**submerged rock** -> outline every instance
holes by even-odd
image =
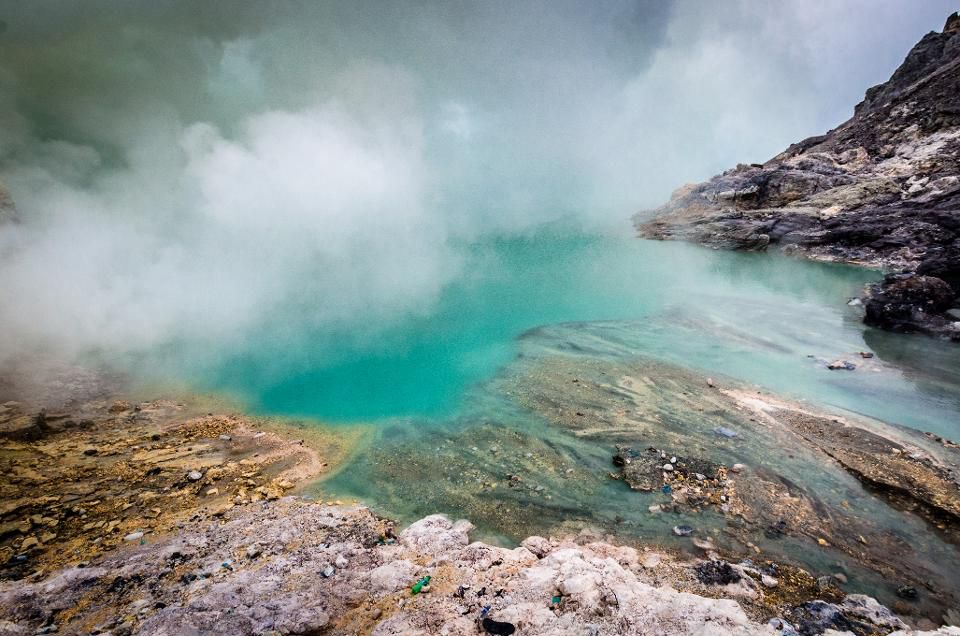
[[[617,446],[618,477],[635,489],[657,494],[642,498],[624,488],[621,505],[661,517],[710,507],[725,516],[726,524],[716,541],[721,550],[730,544],[730,538],[751,550],[757,545],[774,556],[803,545],[809,550],[808,567],[820,559],[816,552],[840,553],[873,573],[856,576],[856,585],[872,585],[897,573],[919,589],[936,580],[936,589],[917,603],[931,616],[960,601],[949,576],[936,563],[957,564],[955,550],[940,536],[924,535],[924,541],[904,542],[900,534],[905,526],[916,530],[927,521],[956,537],[960,498],[954,466],[960,458],[956,447],[917,432],[848,413],[841,416],[782,399],[725,378],[720,390],[704,391],[704,375],[657,361],[636,359],[626,362],[572,360],[552,355],[524,373],[522,381],[509,388],[536,412],[583,437],[645,440],[647,447]],[[815,588],[815,576],[801,584],[770,574],[779,581],[776,594],[797,596],[796,591]],[[734,472],[719,464],[690,457],[695,452],[711,453],[707,457],[749,462],[749,468]],[[853,503],[854,491],[839,491],[824,484],[848,482],[851,475],[861,482],[867,495]],[[573,416],[571,405],[577,401],[591,404],[598,416],[590,423]],[[743,432],[735,443],[717,437],[714,430],[722,426]],[[569,395],[568,383],[550,378],[564,379],[574,372],[579,379],[577,395]],[[756,541],[764,535],[772,539],[790,538],[788,545]],[[673,471],[663,471],[663,464],[676,457]],[[706,521],[702,539],[711,535],[712,522]]]
[[[852,371],[856,369],[856,365],[845,360],[836,360],[826,365],[829,370],[847,370]]]

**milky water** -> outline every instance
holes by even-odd
[[[179,372],[202,386],[236,394],[255,412],[369,426],[370,433],[346,466],[317,486],[318,492],[359,499],[404,522],[435,512],[472,518],[484,538],[510,543],[532,533],[593,526],[629,538],[683,545],[670,534],[670,526],[685,519],[652,517],[646,508],[664,497],[630,492],[623,483],[608,479],[612,442],[581,439],[556,427],[515,399],[541,359],[557,356],[613,364],[651,358],[749,383],[820,406],[864,414],[895,424],[960,439],[960,348],[924,338],[893,335],[866,328],[849,300],[880,273],[853,267],[807,262],[777,255],[722,252],[685,244],[642,241],[629,236],[587,235],[555,229],[519,236],[502,237],[463,247],[462,272],[435,303],[385,325],[357,324],[353,335],[316,328],[291,333],[289,326],[304,322],[279,316],[243,348],[214,352],[192,351],[189,360],[208,360],[200,367],[184,358]],[[861,515],[913,546],[933,577],[949,583],[960,564],[956,548],[940,540],[920,518],[894,510],[837,468],[820,473],[813,457],[782,454],[746,442],[735,456],[718,446],[716,460],[772,464],[828,507],[852,501]],[[884,582],[838,552],[813,548],[801,539],[766,541],[760,532],[754,541],[763,548],[821,573],[839,566],[856,577],[857,589],[890,598]],[[685,521],[720,533],[724,518],[707,513]],[[842,357],[859,365],[856,371],[830,371],[825,362]],[[517,471],[529,476],[521,489],[504,488],[505,477]],[[742,548],[720,534],[715,537],[722,547]],[[179,361],[175,355],[166,359],[166,372]],[[874,359],[862,361],[859,351],[874,352]]]
[[[220,354],[221,364],[203,368],[203,383],[239,394],[256,410],[265,413],[316,417],[328,421],[375,421],[401,416],[421,416],[439,423],[462,408],[467,390],[489,379],[517,354],[519,336],[536,327],[576,322],[630,321],[634,324],[616,335],[622,350],[662,357],[687,366],[725,374],[824,405],[835,405],[915,428],[960,438],[960,349],[922,338],[892,335],[862,326],[858,310],[846,304],[877,272],[846,266],[814,263],[767,254],[719,252],[685,244],[643,241],[626,236],[593,236],[547,230],[531,235],[495,239],[467,247],[462,273],[422,315],[403,318],[364,337],[350,337],[317,329],[290,335],[284,315],[276,316],[254,341]],[[822,360],[855,356],[858,351],[873,351],[878,358],[868,373],[826,371]],[[361,321],[355,332],[366,332]]]

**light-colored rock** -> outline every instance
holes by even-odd
[[[904,629],[908,626],[887,608],[871,597],[860,594],[853,594],[846,597],[840,606],[846,613],[868,621],[879,626],[892,629]]]
[[[441,516],[427,517],[400,533],[401,542],[391,545],[375,544],[381,522],[366,509],[320,506],[289,497],[270,503],[248,504],[227,520],[204,518],[186,525],[177,536],[105,556],[96,568],[75,568],[52,573],[43,581],[0,582],[0,610],[5,616],[24,617],[32,628],[56,608],[74,607],[82,596],[122,605],[110,609],[110,615],[129,616],[132,634],[191,634],[318,633],[338,624],[341,617],[363,615],[372,634],[477,634],[474,596],[485,587],[491,618],[515,624],[518,634],[544,635],[591,634],[741,634],[748,636],[773,633],[768,625],[752,622],[737,600],[700,597],[670,587],[689,577],[689,564],[597,540],[580,546],[569,539],[555,544],[542,537],[531,537],[515,550],[469,541],[469,523],[453,523]],[[157,578],[157,573],[168,570],[173,559],[196,577],[183,584],[174,577]],[[856,600],[849,609],[888,622],[881,606]],[[425,575],[432,575],[432,593],[412,598],[409,587]],[[126,587],[123,596],[103,592],[122,575]],[[78,613],[104,611],[95,605],[81,607]],[[748,589],[737,598],[751,599]],[[464,587],[462,598],[451,592]]]
[[[524,540],[521,545],[539,558],[546,556],[551,551],[552,547],[548,540],[539,536],[531,536]]]
[[[470,543],[468,534],[474,527],[470,522],[463,520],[452,522],[444,515],[431,515],[412,524],[399,535],[400,542],[405,546],[423,554],[436,555],[460,547],[464,547]]]
[[[380,566],[372,570],[369,574],[371,588],[375,591],[383,593],[391,593],[414,583],[420,574],[421,569],[408,560],[396,560]]]

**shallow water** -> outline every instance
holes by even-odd
[[[725,538],[723,516],[708,511],[688,520],[647,514],[659,495],[629,492],[623,483],[607,479],[613,439],[581,438],[556,427],[516,395],[557,380],[537,377],[540,361],[563,357],[576,364],[622,365],[642,357],[752,383],[788,397],[866,415],[894,424],[960,439],[960,348],[918,337],[892,335],[865,328],[848,300],[880,273],[852,267],[807,262],[769,254],[719,252],[685,244],[642,241],[626,236],[590,236],[553,230],[520,237],[504,237],[465,247],[464,273],[419,315],[405,317],[354,338],[314,328],[291,334],[283,316],[246,347],[225,351],[192,351],[189,359],[166,356],[163,372],[188,376],[202,387],[234,393],[260,413],[316,417],[326,422],[364,422],[374,430],[347,466],[318,487],[324,491],[364,500],[382,512],[405,521],[438,511],[473,519],[484,538],[510,542],[536,532],[578,531],[587,524],[618,535],[686,547],[672,536],[669,527],[684,520],[713,535],[719,545],[741,553],[746,546]],[[960,566],[956,547],[943,542],[919,518],[893,510],[840,470],[820,471],[809,456],[775,457],[777,448],[769,441],[735,449],[713,444],[709,450],[719,461],[770,464],[829,510],[847,501],[866,524],[916,547],[918,565],[944,584],[957,583],[949,572]],[[843,569],[852,574],[853,588],[890,599],[884,581],[843,554],[813,548],[803,539],[768,542],[759,534],[755,543],[821,574]],[[695,443],[693,414],[680,414],[671,426]],[[859,365],[856,371],[829,371],[825,363],[840,357]],[[520,472],[525,480],[511,487],[506,476]],[[860,359],[859,351],[873,351],[874,359]]]

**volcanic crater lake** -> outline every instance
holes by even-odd
[[[349,333],[312,328],[290,332],[303,323],[294,316],[274,315],[257,336],[228,351],[193,349],[190,358],[168,357],[165,372],[193,378],[199,385],[236,394],[256,413],[312,417],[328,422],[383,422],[400,417],[442,422],[462,411],[471,391],[493,377],[518,355],[521,336],[539,327],[562,325],[575,332],[579,323],[621,322],[618,348],[597,354],[615,356],[645,355],[758,384],[785,395],[849,409],[895,423],[952,437],[960,436],[960,350],[922,337],[903,337],[864,327],[857,309],[846,304],[881,273],[851,266],[810,262],[771,254],[720,252],[686,244],[638,240],[629,236],[589,235],[550,229],[519,236],[496,237],[460,248],[465,258],[460,273],[434,303],[416,313],[371,327],[358,322]],[[827,371],[822,360],[854,356],[861,350],[876,353],[878,363],[868,373]]]
[[[510,544],[528,535],[591,528],[687,550],[688,540],[672,536],[671,526],[685,522],[705,533],[712,532],[719,547],[743,553],[745,546],[723,536],[722,514],[650,515],[648,508],[664,499],[656,493],[636,493],[608,477],[616,436],[581,436],[554,426],[527,399],[571,381],[550,369],[593,369],[595,378],[638,362],[710,374],[834,412],[865,415],[898,427],[936,433],[950,439],[960,438],[960,348],[918,336],[893,335],[863,326],[858,308],[847,303],[881,273],[849,266],[802,261],[775,254],[719,252],[687,244],[644,241],[626,235],[592,234],[548,228],[521,235],[501,236],[459,246],[462,260],[459,272],[433,303],[387,322],[355,325],[351,332],[309,327],[295,316],[277,315],[254,337],[227,351],[193,346],[189,356],[165,351],[156,372],[189,379],[194,386],[236,395],[251,412],[331,425],[360,426],[368,431],[346,465],[314,487],[318,496],[356,498],[403,522],[438,512],[473,520],[481,537]],[[874,527],[916,547],[917,565],[943,584],[956,586],[960,560],[956,546],[916,517],[890,507],[837,467],[825,469],[769,439],[713,440],[694,430],[701,415],[673,405],[662,433],[684,439],[717,460],[770,466],[826,509],[851,505]],[[806,540],[768,541],[759,533],[753,541],[768,552],[820,572],[841,567],[855,579],[854,588],[890,600],[889,582],[840,553],[812,548]],[[839,357],[856,363],[855,371],[827,370],[826,364]],[[615,408],[606,403],[563,405],[586,411]]]

